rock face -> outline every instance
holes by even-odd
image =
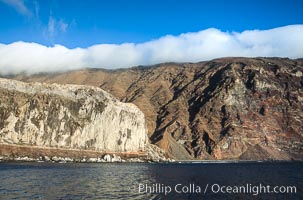
[[[136,151],[143,151],[147,142],[147,132],[144,115],[135,105],[128,103],[122,103],[106,92],[99,88],[88,86],[64,85],[32,83],[26,83],[4,79],[0,79],[0,142],[7,144],[20,144],[44,147],[52,147],[76,149],[88,149],[115,152]]]
[[[75,71],[60,74],[27,76],[21,75],[12,78],[29,81],[84,84],[98,86],[111,93],[124,102],[133,102],[143,111],[146,117],[150,140],[164,150],[172,157],[179,159],[290,159],[302,159],[303,147],[303,61],[278,58],[225,58],[193,64],[176,64],[172,63],[162,64],[150,67],[139,67],[130,69],[113,71],[97,70],[92,69]]]

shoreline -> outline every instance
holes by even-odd
[[[217,163],[230,163],[265,162],[282,162],[303,161],[299,159],[282,160],[272,159],[271,158],[260,160],[253,160],[255,159],[247,160],[236,159],[218,160],[176,160],[162,156],[160,156],[153,150],[152,146],[148,146],[145,151],[133,152],[118,152],[100,151],[85,149],[81,150],[77,149],[70,149],[50,147],[44,147],[24,145],[10,144],[6,144],[0,143],[0,162],[39,162],[62,163],[172,163],[189,164],[210,163],[208,164]]]
[[[231,164],[252,163],[279,163],[283,162],[284,163],[303,162],[303,160],[217,160],[211,161],[207,160],[195,161],[197,160],[191,161],[185,161],[187,162],[181,161],[170,160],[164,161],[154,161],[148,160],[133,159],[118,161],[94,161],[90,160],[82,161],[84,160],[78,161],[67,161],[61,160],[57,161],[49,160],[50,161],[33,159],[32,158],[22,159],[7,158],[3,159],[0,155],[0,166],[2,162],[3,163],[44,163],[63,164],[67,164],[65,163],[74,164],[89,163],[93,164],[102,163],[104,164],[109,163],[126,163],[124,164],[131,163],[153,164]]]
[[[147,145],[146,149],[141,151],[133,152],[121,152],[101,151],[89,149],[72,149],[52,147],[43,147],[26,145],[10,144],[6,144],[0,143],[0,161],[14,161],[37,162],[62,162],[60,163],[70,162],[81,163],[79,162],[88,163],[118,162],[170,162],[174,160],[165,157],[155,150],[152,145]]]

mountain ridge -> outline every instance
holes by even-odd
[[[124,102],[132,102],[140,108],[146,117],[150,140],[166,151],[169,156],[180,159],[252,159],[257,156],[255,152],[263,152],[265,158],[282,159],[294,159],[301,158],[302,150],[302,129],[299,124],[303,121],[302,111],[302,100],[303,96],[302,89],[303,82],[302,73],[303,59],[273,58],[258,57],[258,58],[229,57],[194,63],[171,63],[159,64],[148,67],[137,67],[126,69],[109,71],[85,69],[51,75],[15,76],[11,78],[29,82],[68,83],[97,86],[107,91]]]

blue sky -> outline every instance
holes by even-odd
[[[79,47],[87,47],[95,44],[104,43],[118,43],[131,42],[138,43],[155,39],[168,34],[177,35],[188,32],[194,32],[209,28],[215,28],[225,31],[235,31],[240,32],[246,30],[259,29],[263,30],[283,26],[294,24],[303,24],[303,18],[302,12],[303,4],[303,0],[233,0],[229,1],[219,0],[154,0],[150,1],[138,0],[80,0],[76,1],[72,0],[50,0],[36,1],[0,0],[0,43],[11,43],[17,41],[36,42],[40,44],[47,45],[60,44],[70,48]],[[23,3],[25,9],[20,9],[20,5],[15,2]]]
[[[280,57],[303,58],[303,0],[162,0],[39,0],[0,0],[0,74],[52,72],[80,69],[88,67],[113,69],[130,67],[140,65],[150,65],[165,62],[197,62],[222,57],[238,56],[249,57]]]

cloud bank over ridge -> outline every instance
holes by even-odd
[[[303,25],[292,25],[268,30],[250,30],[242,32],[223,32],[217,29],[213,28],[191,33],[186,33],[176,36],[168,35],[161,38],[143,43],[103,44],[94,45],[87,48],[79,48],[69,49],[61,45],[56,45],[49,47],[38,44],[19,41],[9,44],[0,44],[0,74],[6,75],[24,72],[29,74],[43,72],[53,72],[85,68],[105,68],[109,69],[124,68],[140,65],[149,65],[164,62],[195,62],[222,57],[234,56],[253,57],[261,56],[268,57],[276,56],[281,57],[299,58],[303,57]]]

